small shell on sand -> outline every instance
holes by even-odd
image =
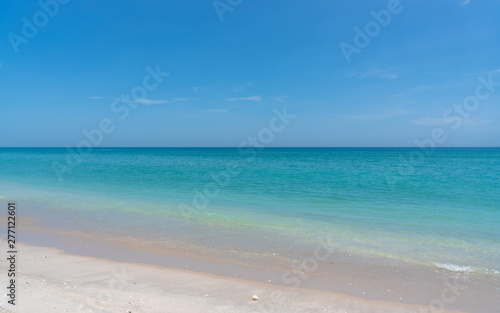
[[[258,301],[259,299],[257,295],[253,295],[252,300],[254,301]]]

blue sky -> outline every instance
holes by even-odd
[[[105,135],[100,146],[237,146],[249,136],[268,126],[275,108],[297,115],[284,131],[276,134],[270,146],[416,146],[415,140],[430,138],[433,130],[440,127],[448,138],[436,146],[500,146],[500,86],[482,87],[482,100],[465,114],[459,125],[450,113],[445,121],[442,114],[474,96],[480,83],[478,76],[500,83],[500,0],[442,0],[400,1],[399,6],[389,1],[303,1],[219,0],[219,15],[212,1],[164,1],[156,0],[62,1],[53,17],[47,15],[36,0],[4,1],[0,5],[0,103],[1,125],[0,146],[74,146],[84,138],[81,131],[95,129],[102,118],[109,118],[115,126],[113,132]],[[112,103],[131,93],[134,87],[142,85],[148,66],[169,73],[146,97],[134,98],[135,107],[123,121],[111,108]],[[366,25],[380,24],[370,12],[389,11],[390,21],[377,32],[375,27],[367,47],[355,47],[355,26],[365,32]],[[32,24],[35,17],[40,25],[31,39],[23,35],[25,20]],[[359,50],[347,61],[340,47],[343,42]]]

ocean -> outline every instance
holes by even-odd
[[[239,262],[279,267],[299,262],[316,253],[317,247],[340,258],[346,256],[402,268],[418,267],[456,272],[476,272],[498,280],[500,267],[500,148],[443,148],[425,151],[409,148],[268,148],[262,149],[212,148],[96,148],[85,154],[63,148],[1,148],[0,153],[0,201],[17,202],[19,225],[30,225],[118,238],[134,238],[143,243],[142,250],[158,253],[158,245]],[[24,241],[21,227],[18,240]]]

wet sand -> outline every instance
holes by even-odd
[[[18,244],[18,273],[16,283],[16,306],[8,304],[5,295],[0,301],[3,311],[28,313],[33,312],[185,312],[313,312],[399,312],[441,312],[445,313],[458,311],[440,310],[427,306],[368,300],[325,291],[272,285],[236,278],[217,276],[205,273],[198,273],[180,269],[172,269],[151,265],[113,261],[91,257],[70,255],[59,249]],[[0,276],[6,277],[7,263],[2,261]],[[253,294],[259,297],[258,301],[252,301]],[[2,239],[1,243],[4,247],[7,243]]]
[[[21,241],[35,246],[54,247],[64,250],[68,254],[97,258],[101,258],[125,263],[148,264],[174,270],[188,271],[192,273],[209,274],[222,279],[237,279],[251,283],[259,283],[279,289],[283,288],[293,290],[314,290],[366,300],[381,301],[398,305],[420,305],[427,309],[419,312],[439,313],[446,309],[472,313],[487,313],[494,312],[500,302],[500,284],[489,276],[485,277],[471,273],[452,272],[440,269],[416,268],[391,264],[381,264],[370,259],[364,260],[335,252],[326,259],[318,259],[312,254],[313,263],[301,259],[302,264],[258,263],[254,259],[238,260],[228,258],[221,250],[220,255],[208,254],[182,246],[170,246],[164,243],[154,242],[131,236],[105,236],[87,232],[69,231],[42,226],[38,223],[24,219],[21,234]]]

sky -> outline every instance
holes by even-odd
[[[327,0],[307,1],[220,0],[190,1],[133,0],[82,1],[77,0],[7,1],[0,3],[0,147],[74,147],[91,136],[94,146],[181,147],[236,147],[254,136],[262,146],[277,147],[301,146],[306,147],[415,147],[420,145],[451,146],[500,146],[500,0],[407,0],[395,1]],[[276,118],[285,111],[294,117],[287,120]]]

